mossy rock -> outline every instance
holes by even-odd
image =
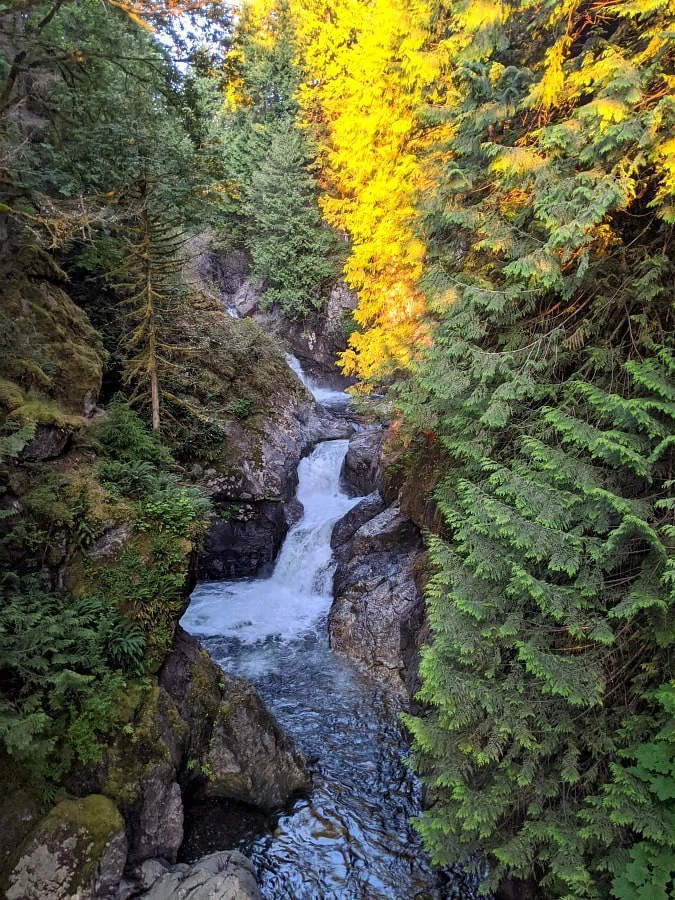
[[[63,426],[79,424],[72,416],[82,416],[86,405],[92,406],[99,394],[106,354],[99,336],[84,313],[55,280],[58,276],[53,272],[43,273],[38,263],[32,278],[24,275],[4,285],[0,318],[0,402],[16,421]]]
[[[81,900],[111,898],[115,896],[124,870],[127,851],[124,821],[118,809],[110,799],[100,795],[91,795],[78,800],[65,800],[56,805],[26,839],[17,853],[16,862],[8,876],[6,895],[7,900],[58,900],[75,897]]]
[[[114,799],[123,808],[139,800],[142,794],[144,779],[162,773],[171,782],[182,757],[187,728],[180,718],[171,697],[153,681],[146,683],[133,685],[120,695],[118,711],[120,726],[115,739],[106,750],[107,775],[101,792]]]

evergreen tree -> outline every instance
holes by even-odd
[[[144,178],[138,188],[138,198],[133,208],[134,220],[125,230],[124,261],[120,270],[114,274],[117,289],[126,295],[123,304],[126,311],[125,317],[130,325],[124,343],[126,359],[123,375],[125,382],[135,387],[134,399],[149,398],[153,430],[159,430],[161,422],[160,402],[163,392],[163,376],[173,369],[180,350],[175,341],[173,330],[175,320],[185,300],[185,286],[181,275],[182,265],[181,252],[185,239],[184,231],[167,217],[167,210],[153,204],[153,184]]]
[[[434,149],[444,160],[446,173],[424,209],[429,251],[425,283],[437,321],[434,338],[401,395],[408,422],[436,436],[456,464],[445,471],[436,496],[445,520],[445,534],[429,539],[435,573],[426,596],[434,638],[422,661],[424,717],[410,719],[417,767],[428,787],[430,806],[419,827],[436,861],[446,863],[486,851],[492,860],[491,885],[507,873],[538,879],[555,897],[672,897],[674,787],[669,685],[673,677],[672,483],[675,382],[671,285],[675,269],[668,157],[673,108],[665,87],[671,77],[665,26],[673,4],[657,2],[644,9],[635,4],[538,8],[527,3],[453,6],[437,50],[447,66],[440,114],[452,123],[451,140]]]
[[[337,239],[332,231],[323,225],[316,201],[315,182],[308,170],[308,154],[302,137],[292,125],[284,124],[274,136],[269,151],[258,172],[253,175],[250,196],[250,213],[253,226],[251,245],[255,275],[265,285],[264,304],[275,304],[289,317],[300,317],[323,305],[326,289],[337,274],[336,258],[338,251]]]
[[[266,284],[263,304],[276,304],[289,317],[301,317],[323,306],[330,282],[337,277],[344,254],[335,232],[321,221],[311,149],[296,121],[299,107],[295,96],[302,74],[295,60],[295,31],[286,0],[258,0],[245,5],[233,36],[232,49],[225,61],[225,89],[228,105],[221,122],[226,189],[230,202],[227,218],[233,237],[245,243],[254,258],[254,274]]]

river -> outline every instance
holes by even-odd
[[[329,650],[326,622],[331,600],[332,573],[330,538],[332,527],[359,499],[346,496],[340,489],[339,476],[348,441],[329,441],[318,445],[300,464],[297,496],[304,506],[304,514],[287,536],[270,578],[199,583],[181,625],[200,639],[220,666],[253,682],[273,713],[313,763],[314,788],[308,797],[297,799],[289,809],[271,818],[241,808],[212,803],[188,814],[183,859],[195,858],[212,850],[235,846],[249,856],[256,866],[262,895],[270,900],[405,900],[476,896],[474,880],[458,872],[438,874],[432,867],[408,821],[420,811],[420,787],[405,762],[406,747],[398,720],[400,699]]]

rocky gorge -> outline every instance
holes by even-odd
[[[73,765],[55,802],[46,808],[17,769],[1,802],[0,815],[13,824],[0,838],[1,880],[9,900],[59,898],[192,897],[257,897],[250,864],[234,850],[175,864],[184,838],[185,807],[205,802],[243,803],[267,813],[282,809],[312,787],[312,766],[267,708],[253,685],[215,665],[193,637],[175,625],[198,578],[255,578],[270,572],[287,531],[302,517],[303,505],[295,496],[298,464],[318,443],[350,440],[339,475],[349,509],[325,538],[337,563],[331,585],[335,598],[326,622],[331,646],[402,697],[414,690],[417,644],[422,616],[418,589],[421,554],[420,532],[401,512],[399,498],[387,484],[382,448],[385,431],[379,426],[357,423],[343,410],[317,404],[296,361],[294,375],[285,364],[267,391],[268,412],[251,419],[230,415],[222,420],[223,447],[194,462],[184,455],[188,479],[210,498],[213,510],[199,552],[195,543],[176,543],[174,599],[167,608],[165,629],[172,635],[169,653],[157,651],[150,671],[117,698],[118,728],[102,742],[99,761]],[[82,595],[116,577],[121,601],[125,602],[122,572],[130,553],[151,560],[144,524],[136,522],[129,506],[88,490],[88,521],[92,521],[92,539],[75,546],[66,527],[53,554],[58,583]],[[80,436],[80,421],[41,425],[19,460],[51,467],[70,483],[95,470],[96,456]],[[339,394],[340,380],[326,376],[326,358],[319,352],[312,368],[324,385],[322,397]],[[101,383],[83,383],[92,420],[105,420],[108,414],[95,404]],[[10,481],[17,508],[27,501],[19,467]],[[289,345],[307,354],[316,349],[306,334]],[[239,323],[221,315],[218,327],[235,333]]]

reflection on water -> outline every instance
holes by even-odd
[[[297,799],[290,809],[270,818],[233,805],[227,813],[220,804],[206,804],[189,812],[183,858],[194,858],[225,846],[236,846],[254,860],[263,895],[270,900],[412,900],[416,898],[476,897],[476,884],[465,876],[439,876],[432,868],[408,819],[420,811],[420,786],[404,763],[406,748],[398,722],[399,700],[381,685],[360,674],[328,649],[326,619],[330,603],[330,532],[334,523],[358,500],[348,498],[339,491],[339,472],[348,444],[344,440],[322,443],[300,466],[298,496],[306,509],[303,518],[288,535],[271,578],[236,582],[211,582],[198,585],[182,624],[199,637],[222,668],[252,680],[275,715],[313,763],[314,785],[310,797]]]

